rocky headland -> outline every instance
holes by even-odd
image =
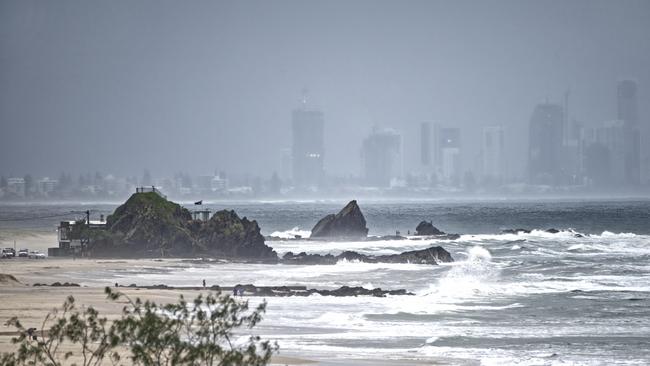
[[[216,213],[207,221],[193,220],[190,211],[175,203],[167,200],[154,192],[134,193],[127,201],[107,217],[106,229],[92,232],[89,247],[90,256],[101,257],[186,257],[209,256],[264,261],[277,261],[277,255],[273,249],[266,245],[257,222],[240,217],[233,211],[223,210]]]

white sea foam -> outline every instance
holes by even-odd
[[[292,228],[292,229],[284,231],[275,231],[269,235],[272,237],[284,239],[293,239],[297,237],[304,238],[309,238],[311,234],[311,231],[307,230],[302,230],[298,227],[296,227]]]

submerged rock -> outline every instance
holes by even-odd
[[[451,257],[450,253],[440,246],[436,246],[421,250],[409,251],[394,255],[388,255],[376,257],[378,262],[387,263],[403,263],[426,264],[436,264],[453,262],[453,258]]]
[[[445,234],[445,233],[441,231],[434,226],[433,226],[432,222],[422,221],[417,225],[415,235],[420,236],[446,235]]]
[[[312,229],[310,238],[329,238],[364,239],[367,237],[368,229],[366,226],[366,221],[356,201],[352,200],[342,210],[335,215],[331,214],[324,217]]]
[[[415,295],[405,289],[389,290],[383,290],[380,288],[367,289],[362,287],[355,287],[343,286],[337,289],[330,290],[322,289],[308,289],[304,286],[256,286],[252,284],[245,285],[239,284],[232,287],[223,287],[216,285],[210,286],[210,290],[228,292],[232,291],[234,296],[252,296],[271,297],[308,296],[314,295],[343,297],[352,296],[365,296],[384,297],[388,295]],[[174,287],[160,284],[151,286],[139,286],[136,288],[163,290],[205,290],[205,287]]]
[[[519,228],[515,229],[506,229],[502,230],[502,233],[505,234],[516,234],[523,233],[527,234],[531,233],[531,230]]]
[[[328,265],[335,264],[341,260],[356,261],[368,263],[407,263],[436,265],[442,263],[453,262],[452,255],[439,245],[425,249],[405,252],[399,254],[375,256],[367,255],[352,251],[346,251],[336,256],[329,254],[325,255],[315,254],[307,254],[303,252],[296,254],[288,251],[282,258],[282,263],[289,264],[315,264]]]

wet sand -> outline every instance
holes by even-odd
[[[80,273],[108,269],[115,270],[133,268],[134,266],[164,269],[165,267],[182,265],[181,259],[155,260],[151,259],[133,260],[124,260],[52,258],[39,260],[33,259],[17,258],[6,260],[0,260],[0,273],[14,275],[16,282],[6,276],[0,276],[0,353],[15,351],[15,345],[11,344],[11,338],[15,336],[15,330],[4,325],[7,320],[15,316],[19,318],[24,326],[41,329],[42,322],[48,312],[61,306],[69,294],[75,297],[77,306],[92,306],[109,319],[114,319],[120,316],[124,301],[116,302],[107,300],[103,288],[112,284],[75,287],[32,286],[36,283],[50,284],[57,281],[83,282],[85,278],[81,274],[77,281],[69,277],[70,272]],[[307,365],[311,364],[328,365],[345,365],[349,364],[376,365],[404,364],[413,365],[450,364],[446,362],[418,362],[411,360],[345,360],[333,358],[329,360],[310,360],[309,355],[285,355],[280,349],[280,354],[273,356],[272,365]],[[175,302],[182,293],[187,298],[194,298],[201,291],[195,290],[163,290],[120,287],[119,290],[132,298],[137,297],[163,303]]]

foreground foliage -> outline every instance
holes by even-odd
[[[11,341],[17,346],[16,352],[0,355],[0,365],[12,366],[33,365],[59,366],[66,365],[94,366],[99,365],[136,365],[151,366],[174,365],[264,365],[268,363],[273,352],[277,350],[277,345],[261,340],[259,336],[244,336],[235,334],[238,329],[251,329],[260,321],[267,303],[261,303],[254,311],[249,311],[247,302],[241,302],[227,295],[215,294],[199,295],[191,302],[187,302],[182,295],[177,303],[161,305],[151,301],[143,301],[138,298],[132,299],[122,293],[106,288],[107,299],[126,302],[121,317],[111,322],[105,317],[101,317],[93,307],[77,308],[73,296],[68,296],[61,309],[55,309],[47,315],[39,330],[25,328],[17,318],[10,319],[6,325],[15,327],[20,335]]]

